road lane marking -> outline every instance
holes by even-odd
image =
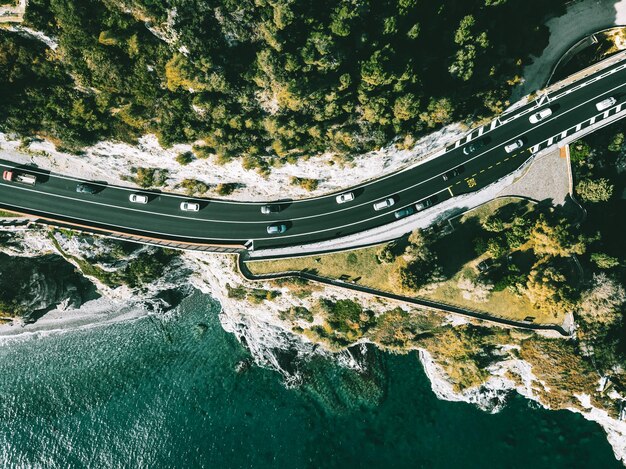
[[[453,196],[454,198],[454,195],[451,189],[451,186],[448,186],[447,188],[452,198]]]
[[[536,126],[530,128],[519,135],[523,135],[562,116],[598,99],[598,97],[605,95],[625,86],[626,82],[622,84],[601,93],[592,98],[581,103]],[[209,220],[200,218],[184,217],[133,209],[126,207],[116,205],[110,206],[127,210],[134,210],[143,213],[149,213],[156,214],[161,216],[182,218],[188,220],[216,221],[222,223],[235,223],[256,224],[265,223],[265,221],[255,222],[244,222],[217,220]],[[261,205],[269,202],[249,202],[218,199],[194,199],[213,203],[234,204]],[[413,166],[377,179],[366,184],[354,186],[352,190],[360,188],[366,188],[371,185],[395,176],[401,172],[416,169]],[[431,181],[445,173],[442,173],[417,183],[407,188],[401,189],[393,194],[401,193]],[[315,200],[323,198],[332,197],[332,193],[316,197],[291,201],[293,203],[309,202]],[[490,151],[498,149],[505,144],[503,144],[492,148],[465,161],[465,163],[472,161],[486,154]],[[307,236],[305,235],[325,231],[329,231],[342,227],[333,227],[335,228],[295,235],[288,235],[280,238]],[[110,186],[122,190],[130,192],[141,191],[137,188],[131,188],[120,186],[114,186],[106,184],[104,187]],[[161,194],[164,198],[169,197],[183,199],[191,199],[182,195],[167,193]],[[71,178],[54,173],[54,177],[67,180],[82,181],[82,179]],[[314,218],[339,212],[337,211],[307,217],[290,219],[295,220],[309,218]],[[356,206],[346,207],[346,211],[352,209],[365,205],[369,202]],[[104,222],[95,222],[91,222],[112,226],[117,226]],[[374,219],[379,217],[373,217],[368,219],[359,221],[360,223]],[[37,173],[48,175],[48,171],[42,173],[38,171],[34,170]],[[73,200],[79,200],[82,202],[92,202],[81,199],[72,199]],[[278,239],[274,237],[270,238],[255,238],[258,239]],[[95,182],[91,182],[97,185],[104,186]],[[50,195],[58,196],[56,194],[46,193]],[[536,144],[533,148],[540,148]],[[387,213],[379,215],[384,217]],[[196,238],[197,239],[210,239],[208,238]],[[219,239],[229,239],[227,238],[216,238]],[[191,237],[184,236],[186,239]],[[70,217],[77,219],[79,217]],[[16,188],[12,184],[11,187]]]
[[[521,136],[553,121],[587,104],[597,100],[601,96],[611,93],[620,88],[626,86],[625,82],[595,96],[594,98],[587,100],[540,123],[531,127],[517,136]],[[207,201],[213,203],[229,204],[252,205],[260,206],[269,203],[276,203],[280,201],[266,202],[252,202],[218,199],[191,198],[183,195],[168,193],[164,193],[160,196],[191,200]],[[354,186],[345,190],[356,190],[362,188],[366,188],[371,185],[380,182],[396,175],[402,172],[414,169],[416,167],[407,167],[402,170],[382,177],[365,184]],[[447,170],[437,175],[417,183],[409,187],[390,194],[392,195],[412,189],[420,185],[431,181],[443,175]],[[353,205],[342,210],[337,210],[304,218],[313,218],[328,215],[366,205],[371,202],[367,202],[359,205]],[[107,184],[100,184],[94,181],[87,181],[105,188],[108,186],[131,192],[142,191],[138,188],[130,188],[122,186],[115,186]],[[291,204],[311,201],[334,196],[333,194],[328,194],[315,197],[290,201]],[[505,142],[500,145],[489,149],[467,160],[461,164],[468,163],[486,154],[491,151],[496,150],[505,145]],[[72,178],[54,173],[55,177],[62,179],[77,181],[86,181],[83,179]],[[29,171],[48,176],[50,171],[39,171],[29,168]],[[20,170],[21,165],[14,166],[6,165]],[[539,144],[532,147],[533,148],[539,149]],[[626,68],[626,63],[621,65],[622,68]],[[459,145],[463,139],[457,142]],[[552,97],[552,102],[556,99]]]

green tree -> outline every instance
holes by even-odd
[[[427,112],[420,114],[420,119],[425,122],[428,127],[434,127],[441,124],[445,125],[451,122],[453,117],[454,107],[450,99],[448,98],[431,98],[427,108]]]
[[[583,201],[593,203],[604,202],[609,200],[613,194],[614,190],[614,187],[607,178],[600,178],[598,179],[582,179],[576,186],[576,191]]]
[[[534,307],[552,314],[556,317],[570,311],[573,306],[573,292],[571,288],[567,283],[567,279],[563,272],[550,260],[541,260],[533,266],[529,275],[526,285],[525,294]]]
[[[598,252],[599,253],[592,253],[590,257],[591,261],[599,268],[604,270],[608,270],[617,267],[621,264],[618,258],[611,256],[607,254]]]
[[[608,146],[608,150],[612,152],[620,152],[624,143],[624,133],[620,132],[613,136],[613,137],[611,141]]]
[[[583,235],[575,234],[566,219],[561,219],[550,221],[542,214],[536,222],[530,231],[530,240],[532,243],[534,252],[540,256],[557,256],[566,257],[575,254],[585,254],[587,241]]]
[[[464,44],[472,39],[472,29],[476,21],[473,15],[467,15],[463,17],[455,33],[454,40],[456,43],[461,45]]]

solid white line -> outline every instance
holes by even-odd
[[[389,212],[353,223],[301,234],[281,236],[280,239],[304,236],[329,231],[333,231],[387,215]],[[558,115],[561,116],[573,111],[595,100],[599,97],[623,87],[626,86],[626,82],[619,85],[571,108]],[[407,188],[404,188],[389,195],[396,195],[426,183],[443,175],[446,171],[425,180],[417,183]],[[502,143],[501,145],[489,149],[467,160],[454,167],[458,167],[484,155],[503,146],[507,143]],[[557,116],[550,118],[530,128],[516,137],[522,136],[531,131],[554,120]],[[212,200],[208,203],[238,203],[254,205],[261,205],[265,203],[257,203],[217,200]],[[380,178],[362,186],[356,186],[352,189],[363,187],[384,180],[397,174],[397,172]],[[216,220],[210,220],[199,218],[194,218],[182,217],[175,215],[170,215],[159,213],[157,215],[182,218],[188,220],[199,220],[212,222]],[[238,223],[249,224],[272,223],[268,220],[267,222],[236,222],[220,221],[223,223]],[[195,200],[192,198],[171,194],[161,194],[167,197],[171,197],[184,198],[188,200]],[[139,191],[139,189],[114,186],[117,188],[132,192]],[[302,199],[299,201],[292,201],[291,203],[313,200],[319,198],[330,197],[327,195],[314,198],[306,199]],[[142,213],[156,213],[137,210],[119,206],[114,206],[124,209],[138,211]],[[59,177],[69,180],[84,181],[81,179],[72,178],[60,175]],[[230,238],[194,238],[197,239],[207,239],[224,240]],[[92,222],[112,226],[120,226],[91,220]],[[275,237],[269,238],[254,238],[258,240],[278,239]],[[202,201],[210,201],[207,199],[194,199]],[[329,215],[337,212],[329,212],[323,215]],[[82,199],[75,199],[66,197],[73,200],[78,200],[85,201]],[[531,148],[539,148],[539,145],[536,145]],[[54,214],[58,216],[68,216],[66,215]],[[179,236],[181,237],[194,239],[186,236]],[[48,174],[46,171],[40,174]],[[127,229],[135,229],[133,228],[123,227]],[[18,187],[22,190],[27,188]],[[59,197],[65,197],[65,196],[56,195]],[[356,206],[351,206],[350,209],[354,208]],[[70,217],[72,218],[79,219],[78,217]],[[166,233],[157,233],[161,235]],[[102,185],[105,187],[108,185]],[[450,170],[455,168],[450,168]]]
[[[619,85],[569,109],[560,114],[531,127],[525,132],[516,136],[519,137],[525,135],[526,133],[546,124],[559,116],[572,112],[580,107],[598,99],[598,97],[614,91],[625,86],[626,82]],[[343,228],[374,219],[387,215],[390,212],[385,213],[349,224],[321,230],[295,235],[289,235],[281,236],[280,239],[295,237],[299,237],[323,232],[339,230]],[[396,195],[400,193],[405,192],[418,186],[426,183],[443,175],[446,171],[427,179],[413,185],[402,189],[389,195]],[[500,145],[489,149],[482,153],[476,155],[460,163],[456,167],[466,164],[492,151],[504,146],[507,143],[505,142]],[[534,154],[539,148],[539,145],[534,145],[531,150]],[[254,238],[258,240],[278,239],[273,237],[271,238]],[[250,224],[263,222],[241,222]],[[193,218],[193,220],[205,220],[207,219]],[[335,212],[330,212],[325,215],[329,215]],[[262,223],[272,223],[270,221]],[[222,222],[225,223],[234,223],[232,222]],[[214,239],[212,238],[202,238],[205,239]],[[21,187],[19,189],[26,189]],[[450,168],[450,170],[455,168]],[[355,206],[350,207],[354,208]]]

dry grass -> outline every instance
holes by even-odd
[[[347,281],[355,281],[361,285],[385,291],[396,292],[393,285],[389,284],[388,279],[393,264],[382,264],[377,261],[376,254],[382,246],[372,247],[345,252],[266,261],[249,261],[245,263],[253,274],[261,274],[291,271],[308,271],[327,278],[338,279],[343,277]]]
[[[2,210],[0,210],[0,218],[20,218],[25,217],[25,215],[8,211]]]

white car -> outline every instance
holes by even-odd
[[[180,206],[180,210],[184,211],[188,211],[195,212],[199,211],[200,207],[198,203],[187,201],[183,202],[181,202]]]
[[[148,198],[146,195],[133,193],[129,195],[129,201],[135,203],[143,204],[147,204],[148,202]]]
[[[395,201],[393,197],[389,197],[389,198],[384,199],[373,204],[373,206],[374,210],[379,211],[390,207],[394,205]]]
[[[616,104],[617,100],[613,97],[609,97],[599,102],[595,105],[598,111],[603,111],[611,107]]]
[[[518,139],[506,145],[505,146],[504,148],[507,153],[510,153],[522,147],[523,143],[522,139]]]
[[[347,192],[336,196],[336,202],[337,204],[341,204],[354,200],[355,197],[353,192]]]
[[[545,119],[551,115],[552,111],[548,108],[545,108],[531,115],[529,118],[530,123],[535,124]]]

